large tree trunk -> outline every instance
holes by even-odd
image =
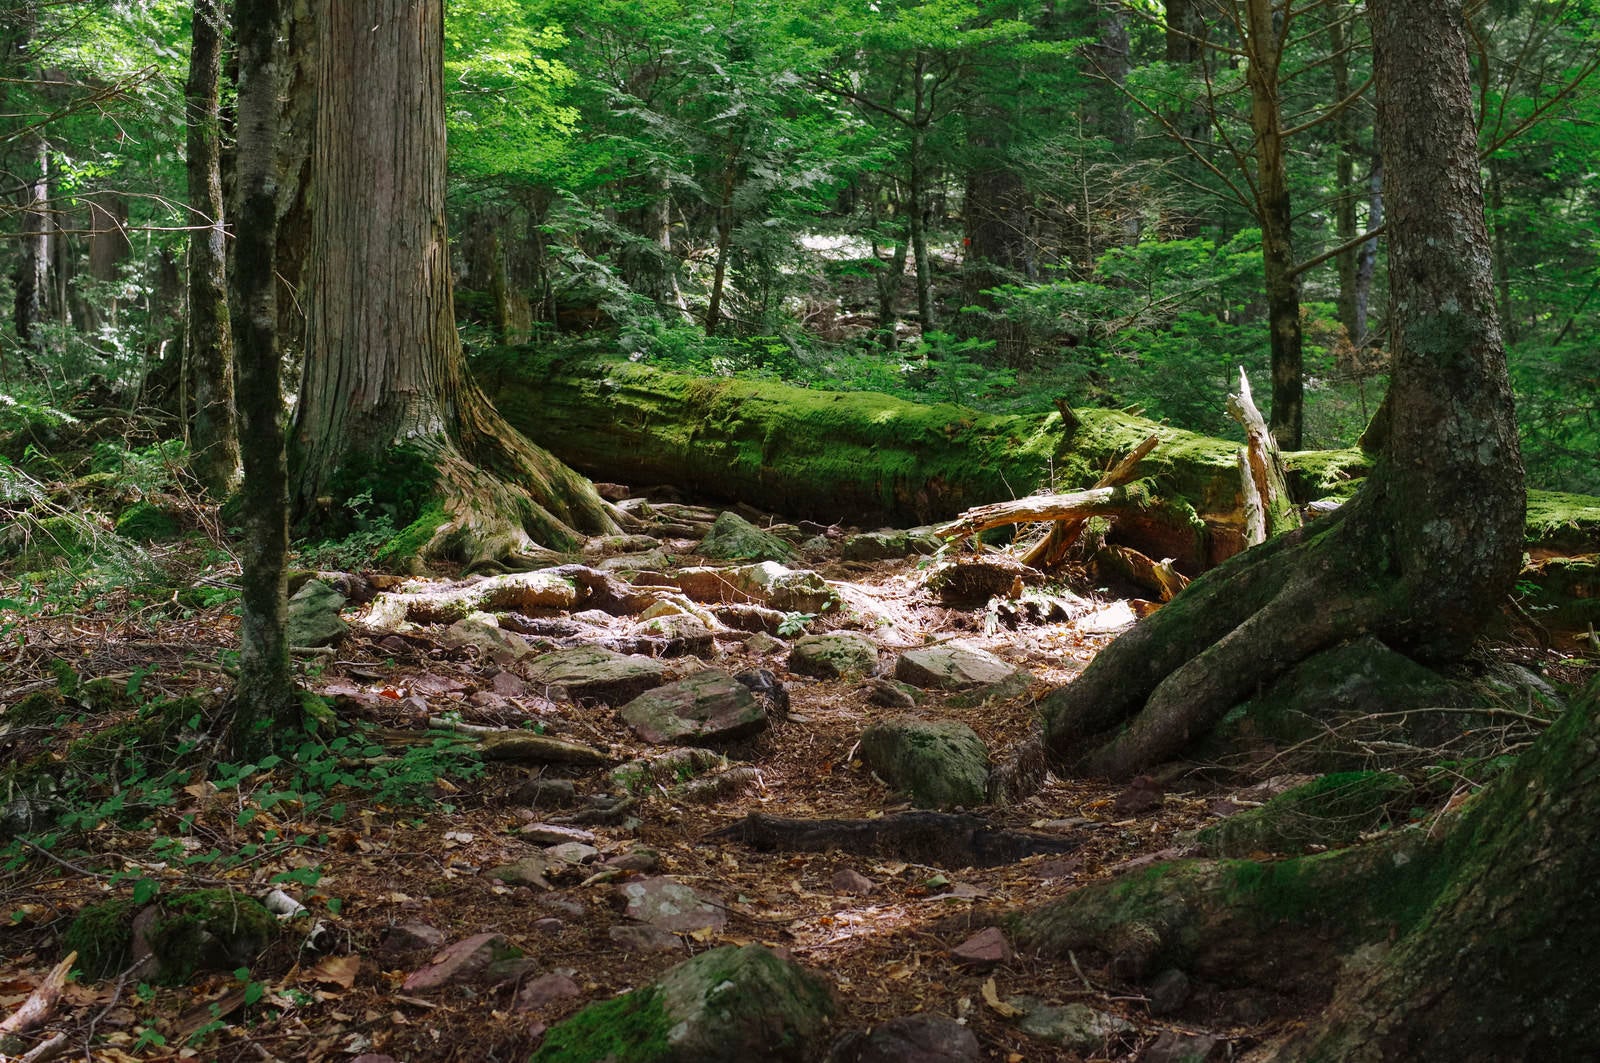
[[[1374,36],[1383,35],[1376,65],[1380,135],[1389,190],[1394,368],[1385,451],[1376,471],[1337,516],[1233,558],[1108,647],[1078,679],[1044,704],[1047,744],[1056,756],[1094,773],[1124,777],[1177,753],[1214,724],[1250,691],[1320,649],[1359,634],[1375,634],[1398,649],[1431,659],[1461,655],[1508,591],[1519,567],[1524,493],[1509,384],[1496,316],[1459,3],[1392,0],[1374,8]]]
[[[51,233],[53,227],[49,210],[49,148],[38,130],[28,133],[24,143],[24,153],[36,173],[23,183],[21,196],[19,252],[14,277],[13,321],[23,359],[31,366],[30,355],[42,355],[45,341],[40,330],[48,301]]]
[[[1600,952],[1600,923],[1591,916],[1600,898],[1600,848],[1592,844],[1600,801],[1600,691],[1597,684],[1508,771],[1458,810],[1352,849],[1279,861],[1192,861],[1159,866],[1139,875],[1091,885],[1052,905],[1016,917],[1017,942],[1032,952],[1105,956],[1119,977],[1137,982],[1174,965],[1214,982],[1321,996],[1334,976],[1340,956],[1365,945],[1395,942],[1379,960],[1347,965],[1330,1007],[1282,1041],[1248,1056],[1257,1063],[1447,1060],[1464,1063],[1585,1058],[1600,1029],[1587,966],[1574,960]]]
[[[281,415],[274,250],[276,219],[275,148],[282,55],[277,43],[282,0],[236,0],[235,32],[241,59],[238,104],[238,228],[232,286],[235,368],[239,390],[239,433],[244,470],[240,517],[243,525],[239,673],[231,701],[229,741],[236,754],[249,757],[270,746],[274,737],[295,733],[301,720],[301,703],[292,678],[286,632],[288,528],[288,483]]]
[[[580,534],[615,528],[591,485],[506,425],[467,375],[455,327],[444,216],[445,144],[442,80],[442,4],[437,0],[354,0],[327,6],[319,20],[319,107],[315,139],[315,198],[308,354],[294,432],[297,478],[296,513],[313,526],[348,497],[367,490],[378,501],[386,490],[400,519],[428,522],[413,533],[423,541],[422,555],[484,564],[525,554],[536,540],[550,547],[572,546]]]
[[[220,163],[220,86],[222,51],[222,17],[217,0],[195,0],[189,77],[186,89],[188,133],[187,173],[191,226],[188,265],[189,311],[187,353],[193,401],[191,469],[204,488],[219,498],[231,490],[238,472],[239,452],[234,413],[234,375],[232,341],[227,303],[225,226]]]

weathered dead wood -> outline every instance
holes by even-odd
[[[776,818],[755,813],[706,837],[739,842],[761,851],[838,851],[949,868],[998,866],[1014,863],[1032,855],[1062,853],[1078,848],[1082,840],[999,828],[978,816],[933,812],[910,812],[864,820],[809,820]]]
[[[1247,444],[1239,453],[1246,540],[1252,547],[1270,537],[1301,526],[1301,519],[1289,492],[1283,463],[1277,444],[1253,400],[1247,376],[1241,366],[1239,394],[1227,397],[1228,413],[1245,429]]]
[[[1095,556],[1096,565],[1125,580],[1155,593],[1163,603],[1170,601],[1191,581],[1173,567],[1172,558],[1158,562],[1131,547],[1113,545],[1102,548]]]
[[[19,1034],[28,1032],[45,1023],[55,1011],[65,987],[69,973],[79,954],[74,951],[57,964],[16,1011],[0,1023],[0,1034]]]
[[[1056,522],[1044,538],[1034,545],[1022,558],[1025,565],[1046,571],[1059,565],[1070,547],[1079,539],[1085,522],[1081,517]],[[1096,488],[1114,487],[1131,481],[1139,463],[1158,445],[1159,437],[1152,433],[1097,481]]]
[[[637,588],[605,572],[578,564],[501,575],[457,584],[383,593],[375,597],[362,624],[374,634],[392,633],[404,623],[452,623],[476,612],[509,612],[536,614],[542,610],[571,611],[582,608],[597,608],[614,615],[635,615],[668,596],[679,597],[675,588]]]
[[[1087,517],[1139,508],[1138,498],[1125,487],[1101,487],[1079,492],[1039,495],[967,509],[957,520],[936,529],[936,534],[945,539],[964,538],[992,528],[1006,525],[1052,521],[1075,521],[1080,525]]]
[[[522,730],[494,730],[468,725],[451,728],[462,741],[475,747],[484,760],[560,764],[584,767],[612,765],[617,759],[591,746]],[[438,731],[408,731],[396,729],[383,729],[379,735],[386,745],[427,745],[440,737]]]

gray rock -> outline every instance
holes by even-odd
[[[928,721],[902,716],[871,725],[861,737],[859,753],[863,762],[893,788],[907,794],[917,807],[932,808],[972,807],[984,803],[989,771],[987,750],[972,728],[955,721]]]
[[[598,849],[591,845],[576,841],[566,841],[547,848],[544,854],[553,861],[570,866],[577,866],[595,861],[599,855]]]
[[[984,1056],[975,1035],[964,1026],[947,1016],[931,1013],[921,1013],[889,1020],[865,1034],[857,1034],[843,1040],[829,1055],[827,1063],[980,1063]]]
[[[948,644],[904,651],[895,662],[895,677],[918,687],[952,690],[964,690],[998,683],[1010,677],[1017,670],[991,653],[955,644]]]
[[[594,567],[602,571],[631,574],[643,571],[658,571],[669,566],[670,558],[664,550],[657,548],[640,552],[621,554],[606,558],[597,562]]]
[[[594,646],[578,646],[538,657],[525,666],[527,676],[534,684],[563,687],[573,699],[595,700],[610,705],[622,704],[659,685],[664,681],[665,667],[659,661],[637,656],[626,656]]]
[[[524,984],[518,992],[513,1003],[513,1011],[523,1012],[540,1009],[548,1005],[565,1000],[579,998],[582,994],[579,985],[569,975],[552,972],[540,976]]]
[[[523,885],[546,891],[554,889],[547,876],[556,865],[554,861],[542,854],[532,854],[513,863],[493,868],[488,872],[488,876],[509,885]]]
[[[633,637],[651,639],[655,656],[666,657],[690,656],[705,657],[712,655],[715,648],[713,633],[703,622],[691,615],[679,613],[662,615],[646,620],[634,626],[630,632]]]
[[[576,786],[569,780],[536,777],[524,780],[512,793],[510,799],[512,803],[532,808],[565,807],[576,803]]]
[[[852,894],[865,897],[876,889],[876,883],[866,876],[850,868],[842,868],[835,872],[831,879],[831,886],[839,892]]]
[[[774,535],[758,528],[735,513],[727,511],[717,517],[710,531],[695,549],[694,554],[716,560],[766,561],[786,561],[796,557],[795,550],[788,543]]]
[[[494,968],[505,961],[519,959],[523,955],[503,935],[496,933],[481,933],[457,942],[440,951],[428,965],[410,974],[402,985],[405,992],[422,992],[438,989],[448,985],[465,985],[490,977]]]
[[[424,949],[439,949],[448,939],[444,932],[428,924],[413,922],[390,927],[384,933],[380,941],[380,951],[388,954],[409,952]]]
[[[636,846],[625,853],[611,857],[604,861],[604,866],[611,869],[623,871],[631,871],[648,874],[658,871],[661,866],[661,856],[655,849],[644,846]]]
[[[805,635],[794,643],[788,661],[788,668],[795,673],[824,679],[855,678],[871,674],[877,668],[878,648],[871,640],[856,632],[840,631],[826,634]]]
[[[1169,968],[1156,977],[1147,990],[1148,1007],[1151,1014],[1155,1016],[1163,1016],[1172,1014],[1180,1010],[1189,999],[1191,988],[1190,979],[1181,969]]]
[[[733,741],[759,733],[768,726],[767,713],[748,688],[720,670],[709,669],[674,683],[659,687],[637,697],[622,708],[621,716],[644,741],[660,744],[678,744]]]
[[[841,555],[844,560],[867,561],[889,560],[921,555],[929,555],[938,551],[943,542],[929,529],[914,529],[910,530],[883,530],[858,534],[845,538],[841,550]]]
[[[725,909],[702,898],[689,887],[668,877],[656,877],[625,882],[617,888],[624,904],[626,916],[634,921],[676,933],[690,933],[708,928],[718,930],[728,921]]]
[[[1019,1028],[1028,1035],[1080,1052],[1103,1050],[1107,1042],[1113,1038],[1132,1031],[1133,1027],[1120,1017],[1077,1003],[1060,1006],[1050,1005],[1029,997],[1020,997],[1006,1001],[1024,1012],[1018,1021]]]
[[[735,680],[750,690],[764,706],[769,715],[782,721],[789,716],[790,697],[787,689],[771,670],[765,669],[751,669],[734,675]]]
[[[679,936],[671,931],[647,925],[612,926],[608,932],[609,939],[625,951],[644,954],[682,951],[684,945]]]
[[[786,644],[781,640],[764,631],[757,631],[744,640],[743,647],[749,652],[760,655],[775,653],[785,648]]]
[[[1193,1034],[1175,1030],[1166,1030],[1150,1045],[1143,1050],[1138,1063],[1206,1063],[1218,1055],[1217,1050],[1223,1042],[1216,1037],[1204,1034]]]
[[[952,956],[960,965],[986,970],[1010,961],[1015,957],[1012,948],[1001,928],[990,926],[972,935],[952,950]]]
[[[870,703],[884,707],[900,709],[914,708],[917,703],[914,687],[904,683],[882,679],[873,679],[866,684],[867,698]]]
[[[441,644],[452,649],[475,649],[480,657],[504,666],[520,660],[533,652],[527,640],[515,633],[502,630],[491,615],[478,613],[459,620],[449,626],[440,638]]]
[[[528,823],[517,830],[518,836],[531,843],[550,846],[570,842],[574,842],[592,845],[595,840],[594,833],[576,827],[539,823]]]
[[[349,631],[349,626],[338,614],[347,601],[346,596],[319,580],[308,580],[289,600],[286,624],[286,637],[290,645],[296,647],[318,647],[331,644],[341,639]]]
[[[761,945],[716,948],[674,967],[640,990],[592,1005],[547,1032],[536,1058],[595,1060],[625,1056],[633,1063],[809,1063],[824,1056],[833,1004],[828,987],[820,979]],[[621,1029],[637,1031],[624,1046],[618,1044]]]

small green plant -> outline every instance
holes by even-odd
[[[801,612],[786,612],[778,627],[778,635],[785,637],[794,637],[804,633],[812,622],[817,619],[817,614]]]

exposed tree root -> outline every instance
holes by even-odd
[[[502,435],[490,433],[485,426],[463,435],[460,449],[448,444],[437,445],[438,497],[445,518],[415,553],[420,560],[457,561],[469,569],[527,569],[550,564],[559,556],[554,551],[575,550],[585,534],[611,534],[620,531],[615,509],[599,497],[588,480],[501,422]],[[492,410],[483,415],[499,420]]]
[[[1361,847],[1276,862],[1186,860],[1081,889],[1058,903],[1014,918],[1015,938],[1022,947],[1043,953],[1094,952],[1107,960],[1114,976],[1136,982],[1173,965],[1217,981],[1318,994],[1332,981],[1336,959],[1367,945],[1363,962],[1345,963],[1336,996],[1321,1018],[1251,1058],[1278,1061],[1514,1060],[1581,1057],[1600,1032],[1589,982],[1571,962],[1600,951],[1600,926],[1591,915],[1600,898],[1600,849],[1592,844],[1593,825],[1600,815],[1600,687],[1593,687],[1508,773],[1431,827],[1399,831]]]

